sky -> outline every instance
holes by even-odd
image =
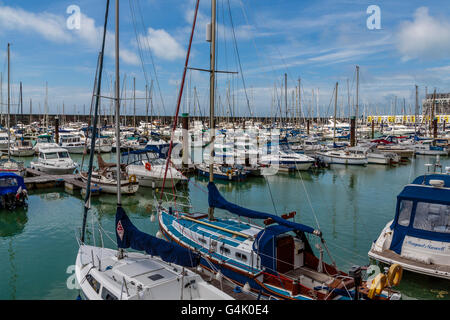
[[[356,97],[356,66],[359,66],[359,115],[400,113],[404,110],[414,112],[416,84],[421,102],[427,92],[450,92],[450,1],[424,1],[276,0],[217,0],[217,57],[216,70],[233,72],[217,74],[216,115],[267,116],[285,115],[284,81],[287,74],[288,111],[291,116],[299,112],[296,94],[299,83],[302,115],[332,116],[334,112],[334,89],[338,82],[338,115],[354,114]],[[20,81],[23,88],[23,113],[29,113],[31,103],[33,113],[43,113],[48,89],[48,113],[89,113],[107,1],[26,0],[0,1],[0,71],[2,75],[2,112],[6,111],[7,43],[11,43],[11,58],[12,112],[18,109]],[[120,65],[122,113],[134,114],[133,81],[136,83],[136,114],[146,115],[146,85],[152,97],[148,113],[174,115],[194,14],[195,0],[120,0]],[[209,73],[190,69],[187,74],[181,110],[192,115],[208,115]],[[209,69],[209,44],[206,40],[206,26],[210,21],[211,1],[201,0],[188,67]],[[114,8],[115,0],[111,0],[107,31],[102,96],[111,97],[114,78]],[[110,99],[103,98],[101,108],[102,115],[112,110]]]

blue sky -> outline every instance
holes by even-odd
[[[352,102],[355,98],[355,66],[360,65],[360,111],[368,113],[391,113],[396,96],[397,112],[401,110],[404,101],[407,109],[414,104],[414,85],[418,85],[422,99],[428,86],[428,91],[450,92],[450,1],[375,1],[217,0],[218,18],[218,70],[240,71],[235,47],[236,43],[242,70],[238,75],[222,74],[218,76],[218,114],[230,112],[234,95],[235,113],[243,115],[268,115],[279,107],[271,108],[273,99],[279,100],[284,74],[288,73],[289,107],[292,111],[294,89],[301,77],[302,112],[316,116],[317,108],[322,116],[332,116],[332,98],[335,82],[339,82],[339,112],[348,113],[348,93]],[[3,101],[6,102],[6,43],[11,42],[12,59],[13,103],[18,103],[18,82],[23,81],[24,109],[28,113],[30,98],[33,102],[33,112],[44,111],[45,83],[48,82],[49,113],[62,112],[63,102],[67,113],[89,111],[106,1],[48,1],[15,0],[0,2],[0,70],[3,74]],[[195,0],[121,0],[120,33],[121,61],[121,78],[127,84],[122,97],[131,98],[134,77],[136,80],[136,95],[141,98],[145,96],[145,83],[153,80],[154,86],[153,97],[155,113],[174,114],[178,86],[181,79],[194,9]],[[190,62],[191,67],[204,68],[209,67],[209,43],[205,42],[205,27],[210,15],[210,1],[202,0],[197,25]],[[187,79],[188,84],[182,110],[193,113],[194,87],[203,113],[207,110],[209,75],[198,71],[189,71]],[[114,4],[112,0],[105,64],[103,95],[110,95],[114,69],[113,58]],[[365,24],[370,15],[366,11],[369,5],[378,5],[381,13],[381,29],[369,30]],[[77,5],[81,11],[80,30],[68,30],[66,22],[70,15],[66,11],[70,5]],[[142,100],[137,100],[137,114],[145,114],[145,108]],[[132,102],[123,105],[123,112],[132,113]],[[103,111],[110,112],[110,103],[105,100],[102,105]],[[235,33],[231,25],[229,6]],[[226,94],[229,85],[231,94]]]

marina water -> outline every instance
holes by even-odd
[[[395,166],[370,165],[366,167],[337,165],[315,171],[286,173],[263,177],[252,177],[243,182],[216,182],[217,186],[224,197],[232,202],[252,209],[279,214],[296,211],[295,221],[320,228],[335,261],[340,269],[346,271],[354,264],[366,265],[370,262],[367,254],[371,245],[387,222],[394,218],[397,193],[417,176],[426,173],[425,163],[435,163],[435,157],[417,156],[406,164]],[[29,191],[29,209],[0,213],[0,299],[75,299],[78,295],[74,273],[75,257],[78,249],[77,238],[82,221],[83,199],[78,190],[71,194],[61,188]],[[114,222],[116,207],[116,195],[103,195],[92,198],[87,241],[99,245],[103,241],[106,247],[115,248]],[[399,288],[405,299],[450,299],[450,281],[405,272]],[[151,222],[152,207],[161,192],[142,187],[135,196],[123,196],[123,206],[135,225],[143,231],[155,235],[158,230],[157,222]],[[208,205],[206,189],[207,179],[192,176],[190,185],[175,190],[178,195],[177,202],[186,202],[185,197],[189,198],[193,210],[207,212]],[[106,231],[101,238],[99,232],[92,232],[92,221]],[[103,155],[104,161],[114,162],[114,153]],[[440,160],[443,167],[450,166],[450,159],[444,156]],[[81,164],[81,156],[75,154],[72,158]],[[24,164],[28,165],[32,158],[26,158]],[[217,215],[225,214],[218,209]]]

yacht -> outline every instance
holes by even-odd
[[[37,137],[36,142],[33,148],[35,151],[35,153],[39,153],[40,149],[43,148],[59,148],[60,146],[56,143],[54,141],[52,136],[48,134],[42,134]]]
[[[84,144],[81,140],[80,136],[74,133],[68,133],[60,132],[59,135],[59,145],[63,148],[67,149],[69,153],[74,154],[83,154],[85,148]]]
[[[274,153],[267,154],[260,157],[260,164],[266,166],[276,166],[292,168],[296,170],[308,170],[315,163],[315,159],[307,155],[298,153],[279,150],[278,152]]]
[[[347,150],[339,149],[341,150],[333,150],[322,152],[316,152],[316,154],[320,160],[328,164],[334,164],[355,165],[368,165],[368,160],[367,155],[354,153]]]
[[[10,153],[12,156],[21,157],[26,157],[33,156],[35,152],[32,145],[31,141],[26,139],[17,139],[11,147],[10,149]]]
[[[69,174],[73,173],[78,166],[78,164],[72,160],[67,150],[63,148],[59,147],[49,147],[45,148],[41,146],[38,155],[37,161],[31,161],[30,164],[31,169],[54,175],[63,174]]]
[[[115,163],[106,163],[102,158],[100,154],[98,154],[98,163],[99,167],[97,171],[92,171],[91,183],[96,186],[100,188],[102,192],[113,194],[117,194],[117,172]],[[129,195],[134,194],[138,191],[139,186],[136,175],[128,175],[125,164],[121,164],[120,172],[121,172],[120,182],[121,188],[121,194],[125,194]],[[81,172],[80,175],[83,181],[87,182],[88,178],[88,172]]]
[[[372,259],[388,265],[399,264],[406,270],[416,273],[450,280],[450,166],[445,173],[435,173],[419,176],[410,184],[406,185],[397,197],[397,204],[394,219],[388,222],[372,245],[368,255]]]
[[[363,155],[367,156],[368,164],[380,164],[385,165],[396,164],[400,162],[400,156],[395,153],[391,152],[384,152],[380,151],[374,146],[356,146],[354,147],[350,147],[346,149],[352,153]]]
[[[9,145],[13,143],[13,141],[11,138],[8,142],[8,133],[6,132],[0,132],[0,151],[8,151]]]
[[[81,245],[76,260],[75,271],[76,277],[81,288],[82,298],[89,300],[172,300],[176,299],[185,300],[232,300],[233,298],[208,283],[197,274],[187,268],[163,261],[160,257],[152,256],[138,252],[128,252],[122,260],[117,257],[117,250],[107,248]]]
[[[164,176],[166,165],[166,160],[164,159],[157,158],[155,154],[144,149],[140,150],[130,151],[122,154],[127,164],[126,171],[128,175],[135,175],[140,186],[156,188],[160,188],[163,186]],[[170,188],[177,185],[182,182],[187,182],[187,177],[183,176],[177,169],[172,166],[169,166],[167,174],[167,182],[165,185],[166,188]]]

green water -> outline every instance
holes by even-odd
[[[367,255],[371,245],[387,222],[393,219],[397,195],[407,183],[425,172],[425,163],[434,162],[432,157],[417,156],[409,164],[392,167],[372,165],[365,167],[335,165],[329,169],[316,172],[288,173],[273,176],[250,178],[244,183],[217,183],[220,191],[226,199],[249,208],[280,214],[294,211],[298,212],[294,220],[321,229],[333,257],[339,268],[346,271],[354,264],[367,265],[369,261]],[[82,222],[83,200],[78,190],[71,195],[60,188],[42,191],[30,191],[29,207],[26,211],[0,212],[0,299],[75,299],[79,292],[73,288],[73,268],[78,248],[76,237]],[[399,288],[405,298],[422,299],[450,299],[450,281],[421,276],[405,272]],[[89,241],[98,244],[103,240],[106,246],[114,248],[114,243],[107,236],[114,238],[114,218],[116,202],[116,195],[103,195],[92,200],[92,208],[88,219],[90,226],[93,219],[107,231],[102,240],[98,232],[92,233],[89,226],[87,236]],[[136,227],[153,235],[157,232],[157,223],[150,220],[155,194],[151,189],[141,188],[135,196],[123,196],[123,205]],[[194,177],[188,187],[177,189],[177,194],[188,197],[196,211],[207,211],[206,179]],[[114,154],[103,155],[104,161],[114,161]],[[440,158],[443,166],[450,166],[450,158]],[[81,156],[73,156],[74,160],[81,162]],[[178,198],[177,203],[183,202],[183,198]],[[218,210],[217,215],[225,214]],[[311,237],[313,246],[316,240]],[[27,165],[31,158],[25,160]]]

